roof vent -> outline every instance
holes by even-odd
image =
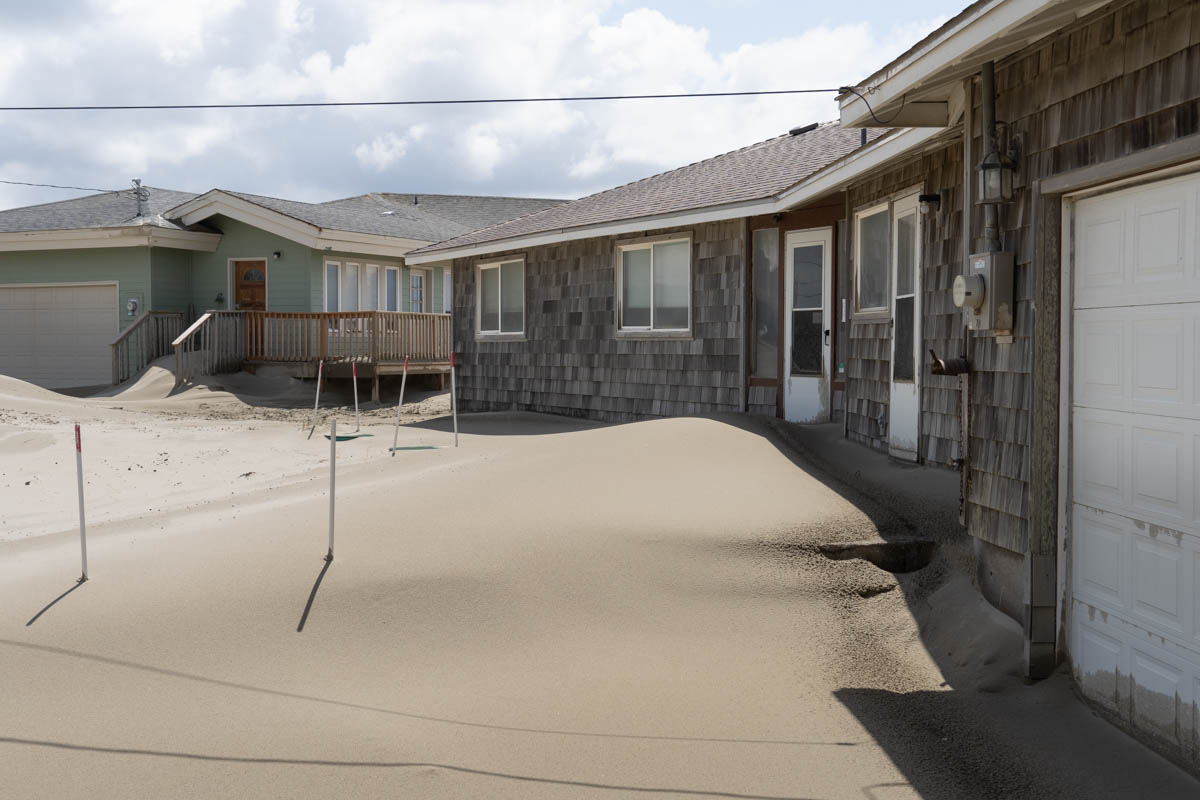
[[[819,123],[812,123],[804,126],[794,128],[789,131],[789,135],[794,136],[800,135],[812,131],[819,127]]]
[[[137,204],[137,218],[144,218],[146,215],[146,204],[149,198],[149,192],[148,188],[141,186],[141,179],[133,179],[132,183],[134,187],[134,194]]]
[[[413,204],[414,206],[418,205],[418,196],[414,195],[413,200]]]

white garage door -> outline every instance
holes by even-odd
[[[89,386],[111,383],[111,360],[109,344],[118,332],[117,289],[115,285],[63,285],[37,287],[17,287],[0,285],[0,374],[12,376],[49,388]]]
[[[1081,200],[1074,214],[1073,389],[1070,640],[1076,674],[1086,693],[1134,725],[1191,751],[1196,745],[1196,703],[1200,694],[1200,408],[1200,177],[1193,174]]]

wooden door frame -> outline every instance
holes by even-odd
[[[231,310],[236,310],[236,296],[235,291],[237,283],[234,271],[234,263],[246,261],[263,261],[264,283],[264,310],[269,310],[269,257],[263,256],[261,257],[231,257],[227,259],[227,291],[225,295],[229,298],[226,305]],[[322,267],[322,281],[324,281],[324,267]]]

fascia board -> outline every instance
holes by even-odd
[[[362,234],[331,230],[326,230],[316,240],[314,246],[317,250],[355,253],[369,255],[402,257],[412,250],[432,244],[428,241],[407,239],[382,235]]]
[[[1014,29],[1046,9],[1064,3],[1068,0],[993,0],[919,51],[902,58],[868,80],[870,104],[877,114],[889,110],[889,105],[940,70],[964,60],[976,49]],[[868,127],[876,123],[862,98],[852,94],[840,99],[840,124],[844,127]]]
[[[214,252],[218,248],[222,238],[222,234],[193,231],[185,231],[169,229],[155,229],[149,232],[148,241],[149,246],[164,247],[205,252]]]
[[[776,205],[774,197],[762,200],[714,207],[681,213],[642,217],[625,221],[569,228],[431,252],[406,256],[406,264],[423,265],[453,259],[571,241],[640,232],[652,229],[682,227],[757,215],[774,212]]]
[[[144,226],[126,226],[114,228],[98,228],[40,231],[0,232],[0,252],[97,248],[149,246],[149,235]]]
[[[317,247],[317,240],[321,232],[319,227],[222,192],[211,192],[173,209],[180,214],[179,219],[185,225],[197,224],[219,213],[258,228],[310,247]]]

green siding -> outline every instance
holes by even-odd
[[[232,288],[229,271],[229,259],[267,258],[267,309],[273,311],[302,312],[320,309],[320,285],[316,287],[318,301],[313,305],[312,270],[313,250],[295,242],[218,214],[205,222],[222,232],[222,239],[216,251],[211,253],[195,252],[192,257],[192,300],[198,310],[232,310]],[[218,306],[214,300],[219,291],[224,297],[224,303]],[[273,252],[280,252],[280,259],[273,259]]]
[[[141,309],[145,309],[150,297],[150,247],[124,247],[120,248],[93,248],[69,250],[49,250],[0,253],[0,284],[31,284],[118,281],[118,314],[122,330],[134,319],[125,312],[125,303],[132,298],[137,300]]]
[[[153,310],[170,311],[187,311],[188,304],[192,301],[191,283],[192,251],[157,247],[150,250],[151,286],[151,305]]]

